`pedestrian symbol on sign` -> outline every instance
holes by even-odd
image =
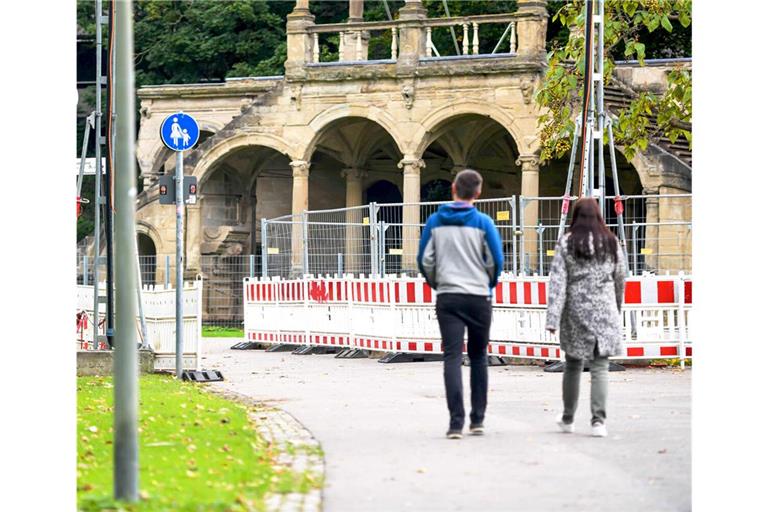
[[[180,112],[169,116],[163,121],[160,131],[161,138],[164,144],[170,149],[176,151],[183,151],[192,149],[199,139],[199,128],[194,118],[190,115]]]

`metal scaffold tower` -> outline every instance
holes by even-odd
[[[626,236],[624,228],[623,207],[620,192],[611,119],[606,114],[604,106],[604,40],[605,0],[587,0],[585,22],[585,58],[583,102],[581,116],[577,120],[573,137],[566,184],[558,232],[558,239],[563,235],[573,192],[573,179],[577,149],[580,155],[578,187],[575,196],[580,197],[598,197],[602,216],[606,215],[605,192],[604,132],[608,134],[608,145],[614,190],[614,210],[617,216],[618,234],[621,244],[626,252]],[[595,165],[595,153],[597,153],[597,169]],[[595,33],[597,33],[597,44],[595,44]],[[593,11],[596,5],[598,14]],[[597,177],[597,188],[594,187]]]
[[[111,2],[109,15],[104,15],[103,1],[95,0],[95,39],[96,53],[95,108],[85,120],[84,132],[77,185],[78,214],[80,210],[80,204],[88,202],[81,196],[91,130],[94,132],[94,160],[95,164],[94,209],[94,254],[92,271],[94,291],[93,318],[93,329],[94,349],[98,349],[101,342],[105,341],[111,348],[114,331],[113,256],[112,160],[111,133],[113,125],[113,116],[111,85],[113,58],[113,6]],[[100,267],[104,263],[106,267],[106,302],[99,295]],[[109,50],[107,54],[107,68],[105,73],[103,58],[104,54],[103,33],[103,25],[108,26],[109,36]],[[105,303],[106,339],[98,334],[101,303]],[[107,87],[106,116],[102,104],[102,92]],[[106,250],[105,256],[101,257],[102,233],[103,226]],[[106,130],[104,130],[102,122],[106,117]],[[102,153],[107,164],[102,164]],[[104,211],[104,218],[102,222],[102,207]],[[88,275],[85,267],[83,275]],[[102,151],[103,146],[107,147],[106,151]]]

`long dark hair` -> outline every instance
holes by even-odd
[[[570,235],[568,242],[568,252],[578,259],[590,259],[595,258],[599,261],[605,261],[608,256],[614,261],[616,260],[617,246],[617,238],[608,228],[600,212],[598,202],[593,198],[584,197],[577,200],[574,205],[572,221],[568,231]],[[590,249],[590,233],[592,237],[592,245],[594,250]]]

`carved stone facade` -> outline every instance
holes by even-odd
[[[421,187],[434,180],[450,180],[458,169],[468,166],[479,170],[486,179],[483,197],[505,197],[518,194],[560,197],[564,191],[566,160],[538,165],[538,118],[542,113],[531,99],[545,69],[546,4],[536,0],[519,0],[519,12],[469,21],[469,26],[490,22],[514,23],[514,52],[490,55],[470,55],[448,58],[428,57],[425,48],[426,28],[430,22],[419,0],[408,0],[395,22],[360,23],[362,0],[352,0],[350,22],[329,27],[345,34],[342,60],[333,63],[315,62],[315,37],[329,26],[315,25],[305,1],[299,1],[288,19],[288,47],[285,77],[229,79],[225,83],[144,87],[139,90],[142,116],[136,156],[146,185],[140,196],[137,218],[159,257],[174,253],[175,221],[172,209],[158,205],[156,176],[173,172],[174,160],[158,138],[159,125],[168,114],[181,110],[196,117],[203,133],[199,146],[185,156],[185,173],[199,178],[198,205],[187,209],[185,250],[188,276],[201,273],[201,255],[259,254],[260,220],[301,211],[359,205],[377,199],[382,183],[387,181],[405,203],[421,201]],[[643,190],[690,191],[690,174],[662,152],[650,152],[619,163],[622,192],[640,194]],[[375,29],[396,33],[397,58],[367,62],[367,33]],[[403,221],[418,220],[418,211],[404,208]],[[534,203],[526,209],[527,222],[537,215]],[[415,261],[403,261],[403,269],[415,269]]]

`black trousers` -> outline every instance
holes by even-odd
[[[483,422],[486,410],[488,381],[487,372],[487,349],[492,313],[492,305],[489,297],[463,294],[438,294],[436,304],[436,311],[443,344],[444,366],[444,379],[447,403],[450,415],[450,429],[462,429],[465,421],[461,367],[464,335],[466,328],[468,341],[467,350],[470,361],[471,412],[470,421],[474,424]]]

